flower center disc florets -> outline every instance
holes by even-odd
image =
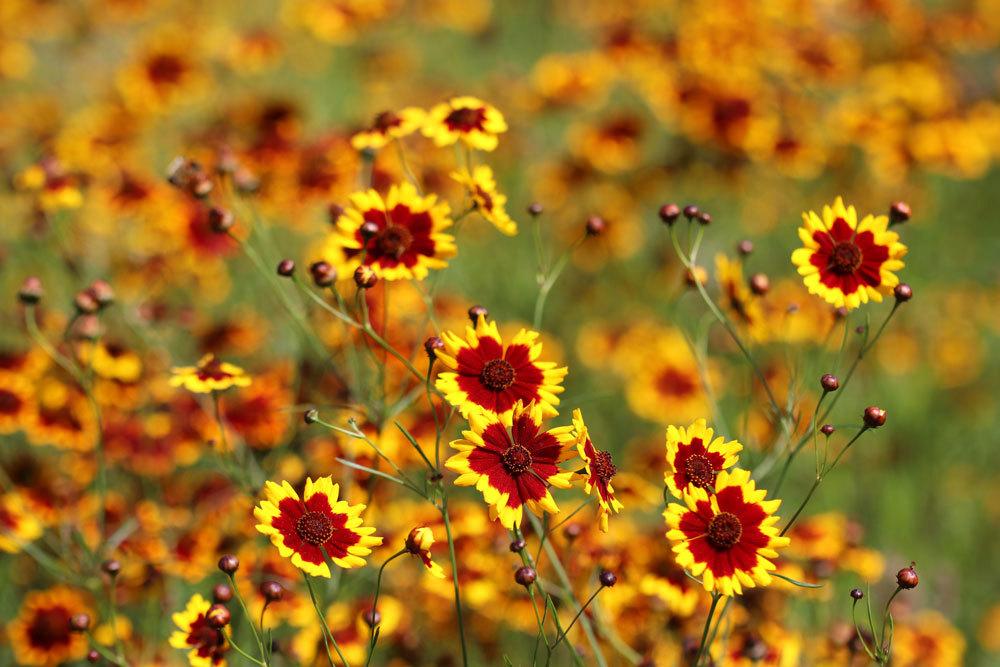
[[[839,275],[845,275],[853,273],[861,265],[862,259],[862,254],[858,246],[851,242],[841,242],[834,246],[830,256],[829,264],[830,270]]]
[[[447,117],[446,122],[453,128],[465,130],[470,130],[478,127],[481,120],[482,112],[480,109],[466,108],[454,109]]]
[[[379,251],[382,255],[389,256],[399,259],[412,244],[413,238],[409,230],[401,225],[390,224],[377,235],[375,243]]]
[[[599,451],[595,456],[592,462],[592,470],[597,477],[602,483],[607,484],[613,478],[617,471],[617,469],[613,462],[612,456],[609,452]]]
[[[480,378],[484,386],[488,389],[495,392],[501,392],[507,389],[514,383],[515,377],[515,372],[513,367],[504,359],[495,359],[486,363],[480,375]]]
[[[304,542],[316,546],[324,544],[332,537],[334,530],[333,523],[330,517],[322,512],[308,511],[299,518],[296,523],[295,528],[298,535]]]
[[[400,124],[400,118],[394,113],[390,111],[380,112],[375,118],[373,125],[378,130],[384,132]]]
[[[687,458],[684,464],[684,469],[685,475],[689,482],[700,488],[711,489],[714,485],[716,472],[708,458],[700,454],[693,454]]]
[[[708,526],[707,535],[708,540],[712,545],[718,549],[729,549],[739,542],[742,535],[742,524],[737,516],[728,512],[722,512],[713,517]]]
[[[514,444],[509,447],[502,455],[502,462],[506,469],[512,474],[519,474],[524,472],[531,466],[532,460],[532,456],[528,449],[520,445]]]

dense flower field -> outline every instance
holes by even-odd
[[[485,0],[205,0],[5,0],[0,7],[0,322],[0,664],[9,665],[614,665],[989,665],[1000,659],[997,462],[1000,239],[992,223],[1000,206],[1000,5],[994,2],[719,0],[504,2]]]

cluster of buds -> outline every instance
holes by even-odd
[[[172,160],[167,169],[167,179],[170,184],[196,198],[204,199],[212,192],[214,185],[212,180],[208,173],[200,163],[182,156],[178,156]]]

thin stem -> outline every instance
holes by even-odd
[[[857,624],[856,613],[857,600],[854,600],[852,604],[852,620],[854,624],[859,641],[865,651],[872,660],[877,662],[877,659],[874,653],[870,650],[859,625]]]
[[[259,650],[261,657],[260,663],[266,667],[268,663],[261,636],[253,622],[252,617],[237,584],[234,575],[228,574],[232,590],[239,603],[247,623],[250,627]]]
[[[563,639],[567,637],[569,632],[583,613],[602,590],[603,590],[604,586],[599,586],[581,607],[574,616],[570,623],[558,637],[552,646],[553,650]]]
[[[380,567],[378,572],[374,597],[371,612],[371,631],[370,635],[368,656],[365,663],[365,667],[369,666],[374,655],[377,641],[376,627],[378,626],[377,617],[378,602],[380,594],[382,580],[384,571],[387,565],[397,558],[407,553],[406,548],[397,552],[385,560]]]
[[[718,592],[713,592],[711,605],[704,626],[698,652],[694,663],[694,667],[698,667],[707,648],[707,643],[709,632],[718,602],[722,596]]]
[[[303,576],[315,611],[320,622],[326,648],[328,660],[332,667],[334,663],[330,650],[330,646],[332,645],[344,667],[350,667],[328,625],[326,619],[321,609],[310,577],[307,573],[303,572]]]
[[[117,656],[106,648],[98,643],[94,638],[92,634],[88,631],[86,635],[89,641],[91,647],[112,664],[116,665],[119,667],[128,667],[128,666],[124,659]]]
[[[454,601],[460,636],[463,667],[468,667],[468,658],[460,590],[458,563],[456,555],[448,508],[447,495],[442,501],[441,513],[445,527],[453,576]]]
[[[882,657],[880,662],[887,663],[889,655],[887,651],[886,638],[887,627],[889,623],[890,615],[890,605],[903,588],[898,586],[887,601],[885,606],[881,630],[879,638],[879,653]]]
[[[546,274],[539,274],[544,276],[539,289],[534,311],[533,327],[536,331],[541,327],[546,301],[551,290],[564,270],[575,248],[582,243],[585,236],[578,239],[566,249],[556,263],[552,270]]]

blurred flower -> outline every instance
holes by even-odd
[[[0,550],[9,553],[16,553],[20,551],[22,544],[30,543],[43,534],[43,529],[36,516],[30,512],[24,497],[16,491],[11,491],[0,496]]]
[[[467,171],[457,171],[452,173],[452,178],[464,186],[472,198],[477,211],[489,222],[505,235],[512,236],[517,235],[517,223],[512,220],[505,209],[507,197],[499,191],[491,168],[486,165],[481,165],[474,168],[471,174]]]
[[[964,664],[965,640],[962,634],[938,612],[929,610],[921,612],[908,621],[898,620],[894,625],[892,652],[893,663],[902,667],[932,666],[937,667],[957,667]]]
[[[406,107],[397,112],[387,111],[377,114],[369,128],[354,134],[351,139],[351,145],[357,150],[376,150],[382,148],[392,141],[409,135],[420,129],[423,125],[425,118],[425,113],[422,109],[414,107]]]
[[[170,645],[177,649],[191,649],[188,654],[188,662],[191,667],[225,667],[226,663],[225,655],[229,648],[225,633],[209,624],[207,616],[211,603],[195,593],[189,600],[184,610],[173,614],[172,619],[177,628],[169,638]]]
[[[251,379],[242,368],[229,363],[220,361],[212,354],[205,354],[194,367],[174,367],[169,385],[176,387],[182,387],[194,393],[210,393],[218,391],[223,391],[232,387],[248,387],[251,383]]]
[[[423,130],[423,134],[434,141],[437,146],[449,146],[460,140],[471,148],[486,151],[493,151],[498,143],[497,135],[507,131],[507,124],[502,114],[493,106],[473,97],[452,97],[448,102],[437,105],[430,109]]]
[[[65,586],[59,586],[48,589],[32,591],[26,594],[16,617],[5,629],[17,664],[43,666],[59,664],[68,661],[82,659],[87,647],[87,638],[81,633],[71,632],[69,622],[72,616],[83,613],[92,613],[82,594]]]

